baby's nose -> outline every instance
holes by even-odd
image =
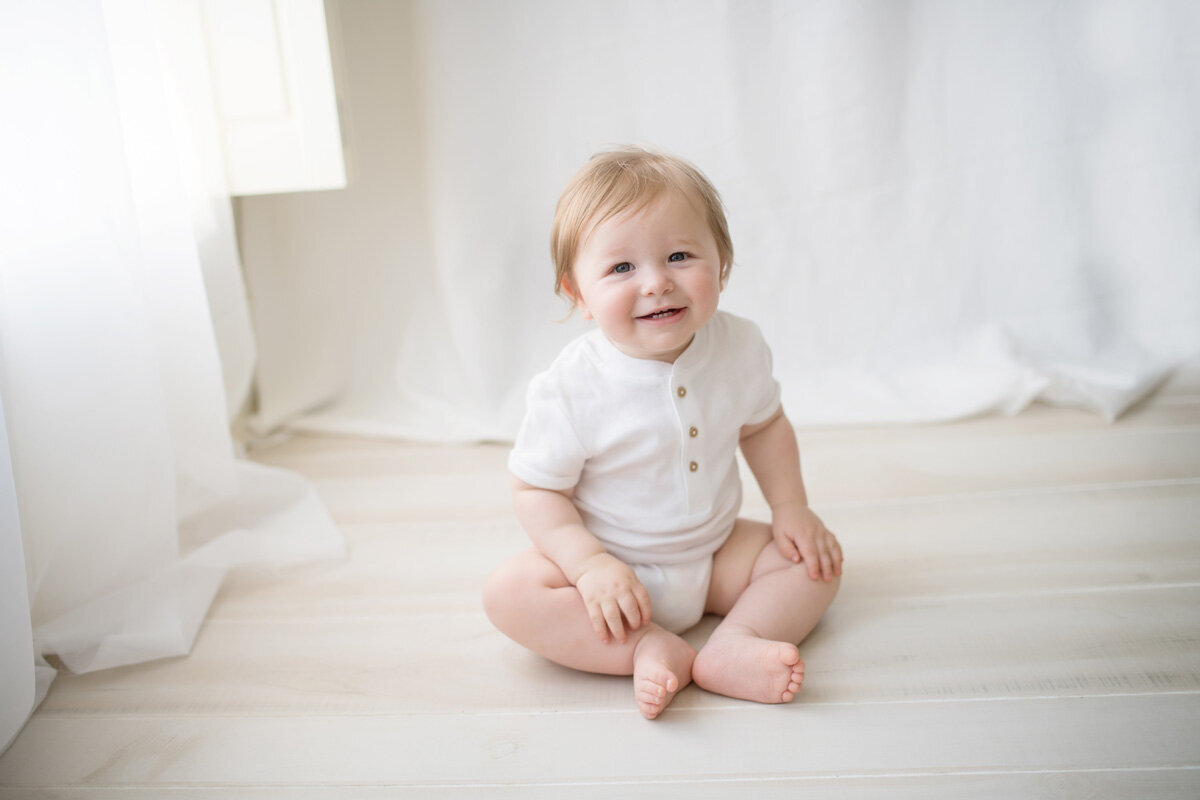
[[[653,294],[659,294],[669,291],[673,288],[673,283],[667,271],[661,268],[652,268],[644,271],[643,293],[648,295]]]

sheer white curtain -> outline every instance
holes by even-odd
[[[0,11],[0,176],[0,385],[8,442],[0,458],[11,464],[13,492],[0,491],[0,519],[6,575],[23,557],[29,613],[4,616],[4,650],[29,652],[29,631],[38,656],[55,656],[71,671],[89,671],[187,652],[228,567],[276,566],[342,555],[344,544],[312,488],[296,475],[237,460],[230,435],[228,409],[238,407],[253,346],[245,326],[236,252],[228,200],[214,190],[220,179],[200,179],[210,145],[190,117],[204,112],[180,101],[182,74],[170,66],[180,47],[199,46],[179,33],[200,28],[178,22],[188,4],[158,4],[144,0],[62,0],[53,3],[5,4]],[[41,660],[36,690],[30,678],[34,665],[5,662],[2,746],[48,687],[54,671]],[[224,379],[210,307],[221,309],[219,324],[229,381]],[[5,611],[18,588],[6,580]],[[13,522],[19,518],[20,541],[14,545]]]
[[[520,416],[525,382],[581,327],[552,294],[547,238],[555,198],[568,177],[596,148],[629,141],[677,152],[705,169],[726,198],[737,256],[724,306],[758,321],[772,344],[789,414],[800,424],[928,420],[1019,409],[1038,396],[1116,416],[1153,387],[1172,365],[1200,351],[1200,6],[1188,0],[935,0],[907,2],[454,0],[381,4],[337,3],[345,63],[344,100],[356,179],[347,192],[301,198],[249,198],[244,204],[246,260],[265,359],[275,371],[262,382],[262,423],[435,439],[511,437]],[[302,366],[285,321],[298,315],[310,322]]]

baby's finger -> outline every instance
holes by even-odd
[[[822,526],[820,533],[814,540],[814,544],[819,562],[821,579],[827,582],[832,581],[834,574],[834,561],[832,549],[832,545],[835,541],[831,534]]]
[[[775,538],[779,551],[783,556],[787,560],[794,563],[799,563],[801,559],[801,554],[793,541],[786,536],[778,535]]]
[[[614,600],[608,600],[603,605],[603,615],[609,629],[618,641],[623,644],[626,640],[625,628],[622,619],[622,613],[620,608]]]
[[[621,597],[619,601],[619,605],[628,624],[630,630],[636,630],[640,628],[643,622],[641,611],[637,598],[631,593]]]
[[[634,590],[634,594],[637,600],[643,625],[651,620],[652,614],[652,609],[651,600],[648,592],[643,585],[639,584]]]
[[[816,548],[811,541],[805,541],[800,547],[801,556],[807,567],[808,574],[811,580],[819,580],[821,576],[821,567],[820,556]]]
[[[825,582],[831,582],[834,575],[834,564],[832,554],[828,546],[821,547],[820,554],[821,576]]]
[[[604,645],[609,643],[609,630],[602,611],[598,604],[588,604],[587,609],[588,615],[594,630]]]

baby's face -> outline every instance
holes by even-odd
[[[680,193],[668,192],[643,208],[614,216],[595,227],[580,245],[573,267],[574,279],[569,289],[584,319],[595,319],[601,330],[618,349],[632,357],[672,362],[688,347],[694,335],[716,312],[720,290],[720,260],[715,240],[699,206]]]

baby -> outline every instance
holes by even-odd
[[[599,328],[573,341],[529,387],[527,412],[509,461],[516,515],[535,546],[501,565],[484,585],[484,606],[495,626],[516,642],[561,665],[592,672],[633,676],[635,700],[643,716],[654,719],[692,681],[710,692],[767,703],[790,702],[802,685],[804,666],[796,646],[815,626],[836,595],[844,559],[838,541],[808,505],[794,432],[782,409],[770,353],[756,325],[717,308],[732,262],[732,245],[719,195],[699,170],[678,158],[638,149],[622,149],[594,156],[570,182],[558,203],[552,236],[557,290]],[[735,452],[739,446],[771,509],[771,525],[737,517],[742,493]],[[707,612],[725,616],[699,653],[680,636]]]

